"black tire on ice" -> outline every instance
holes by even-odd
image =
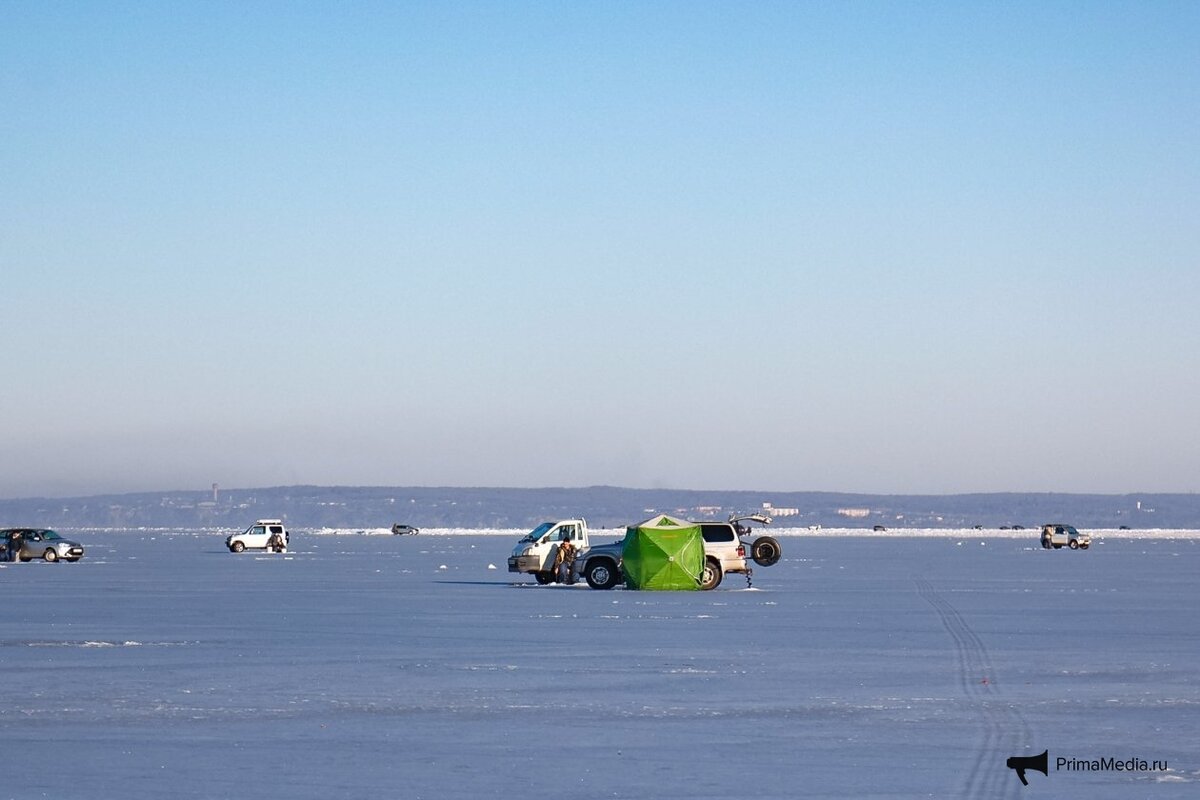
[[[606,559],[600,559],[587,566],[585,576],[587,583],[592,589],[605,590],[613,588],[619,580],[619,572],[613,563]]]
[[[535,580],[540,585],[546,585],[552,583],[554,580],[554,574],[548,571],[539,571],[534,573]]]
[[[752,560],[760,566],[768,567],[773,565],[779,561],[781,556],[781,547],[776,539],[768,536],[764,536],[755,540],[751,547]]]
[[[1068,545],[1071,550],[1078,549],[1079,545],[1077,540],[1070,540]]]
[[[230,546],[230,550],[235,553],[241,553],[245,548],[244,544],[240,541],[236,541]]]
[[[46,562],[54,562],[58,560],[58,555],[56,551],[52,549],[48,549],[44,552],[43,557]]]
[[[720,564],[714,559],[710,558],[705,560],[705,565],[700,577],[700,589],[704,591],[715,589],[722,582],[723,574]]]

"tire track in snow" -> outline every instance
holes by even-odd
[[[962,796],[968,798],[1019,797],[1020,786],[1003,762],[1008,756],[1022,754],[1032,738],[1030,729],[1019,708],[1003,700],[998,689],[994,668],[985,645],[957,610],[926,579],[915,579],[917,593],[937,614],[941,623],[953,641],[958,665],[958,682],[964,696],[977,710],[982,720],[984,734],[965,779]]]

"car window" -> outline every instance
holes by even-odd
[[[736,536],[733,530],[729,526],[723,525],[702,525],[702,538],[707,542],[719,543],[722,542],[731,542],[736,540]]]

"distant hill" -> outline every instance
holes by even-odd
[[[613,527],[639,521],[657,512],[668,512],[695,519],[726,518],[732,512],[762,511],[766,502],[776,509],[796,509],[794,516],[774,511],[778,527],[868,527],[879,524],[891,528],[1033,527],[1048,521],[1062,521],[1087,528],[1200,528],[1200,494],[1139,494],[1115,495],[1012,493],[941,495],[880,495],[819,492],[636,489],[602,486],[571,488],[364,487],[294,486],[223,490],[219,492],[170,491],[69,498],[35,498],[0,500],[0,526],[93,527],[242,527],[260,517],[280,517],[296,528],[337,527],[379,528],[398,522],[424,527],[478,527],[527,528],[545,519],[583,516],[595,527]]]

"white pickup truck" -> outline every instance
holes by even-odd
[[[537,526],[518,542],[508,560],[508,572],[533,574],[538,584],[547,584],[553,582],[555,578],[553,571],[559,547],[564,542],[570,542],[577,552],[589,547],[587,522],[581,518],[554,522],[544,522]]]
[[[539,585],[554,582],[554,566],[558,549],[563,542],[570,542],[576,553],[574,574],[583,576],[592,589],[610,589],[623,581],[621,566],[623,540],[601,544],[591,544],[586,521],[580,518],[540,524],[518,542],[508,560],[509,572],[533,574]],[[750,542],[742,540],[750,535],[750,529],[741,523],[748,521],[770,524],[770,518],[758,514],[732,518],[727,522],[700,522],[705,545],[706,562],[700,588],[706,590],[716,588],[726,573],[745,574],[748,585],[753,571],[746,559],[748,550],[752,560],[760,566],[771,566],[779,560],[782,551],[777,540],[768,536],[759,537]]]

